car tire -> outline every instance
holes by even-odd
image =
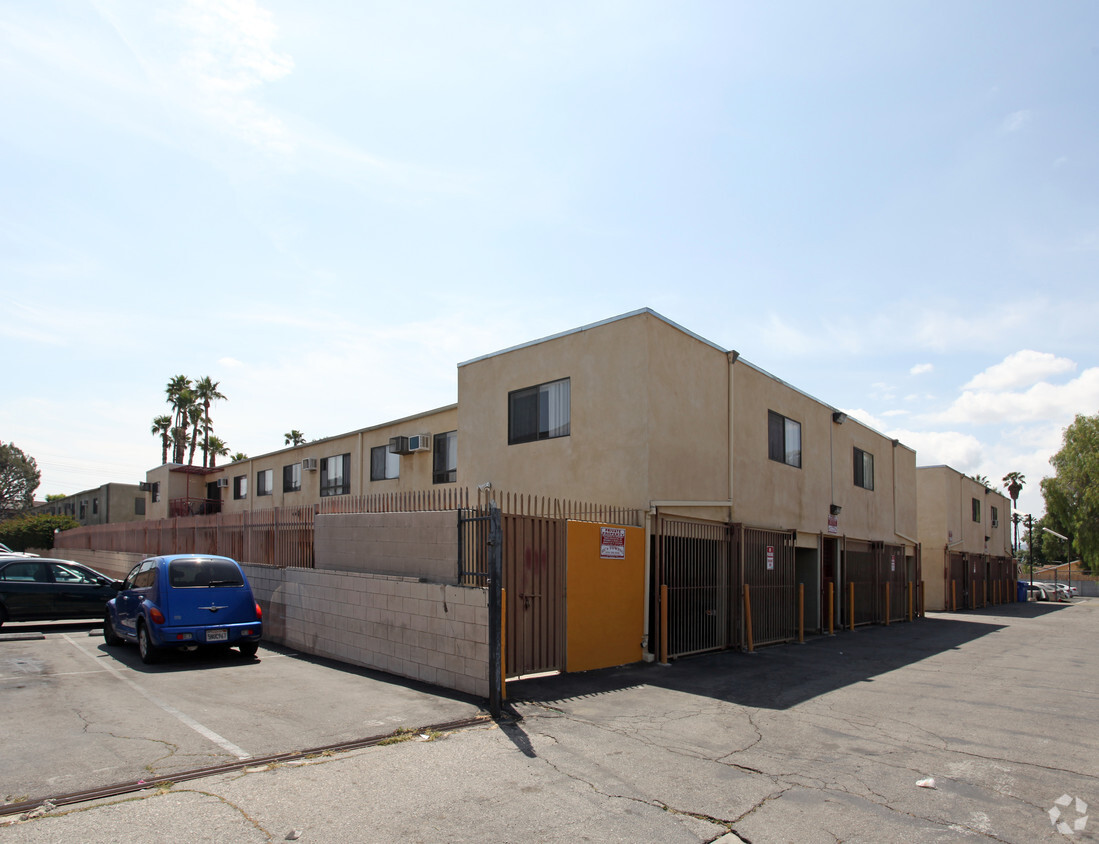
[[[112,647],[122,645],[124,641],[117,633],[114,627],[110,614],[105,615],[103,627],[103,633],[105,644]]]
[[[238,646],[240,653],[247,658],[254,658],[258,651],[258,643],[253,641],[251,642],[241,642]]]
[[[160,655],[157,648],[153,644],[151,640],[150,635],[144,623],[139,623],[137,632],[139,656],[144,664],[148,665],[156,663],[159,659]]]

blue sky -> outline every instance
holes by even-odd
[[[1015,469],[1029,478],[1020,509],[1042,512],[1038,483],[1075,413],[1099,413],[1099,93],[1099,5],[1088,2],[643,2],[356,2],[3,0],[0,9],[0,282],[2,286],[0,436],[36,457],[43,472],[38,495],[75,492],[109,481],[137,482],[161,458],[150,420],[167,409],[163,388],[172,375],[212,376],[229,399],[213,408],[214,429],[234,450],[256,455],[279,448],[291,427],[316,439],[454,402],[459,361],[646,306],[916,448],[922,465],[943,463],[996,480]]]

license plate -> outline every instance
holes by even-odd
[[[212,642],[227,641],[228,637],[228,633],[227,629],[212,629],[206,631],[206,642]]]

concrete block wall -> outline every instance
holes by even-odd
[[[243,568],[264,611],[264,640],[286,645],[303,653],[326,657],[482,697],[489,696],[488,610],[487,590],[421,581],[415,578],[298,568],[284,568],[244,563]],[[76,560],[120,581],[145,555],[137,553],[61,548],[56,554],[43,550],[38,554]]]
[[[314,528],[314,556],[316,569],[362,572],[427,579],[433,582],[457,584],[458,515],[452,510],[436,512],[344,514],[323,514],[316,516]]]
[[[488,610],[486,589],[423,582],[414,578],[316,569],[280,568],[246,564],[244,568],[264,612],[264,638],[310,653],[483,697],[489,694]]]

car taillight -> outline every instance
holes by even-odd
[[[158,624],[163,624],[165,621],[165,617],[161,611],[155,607],[151,607],[149,611],[149,615],[152,621]]]
[[[258,602],[255,605],[256,614],[257,620],[262,620],[262,609]]]

